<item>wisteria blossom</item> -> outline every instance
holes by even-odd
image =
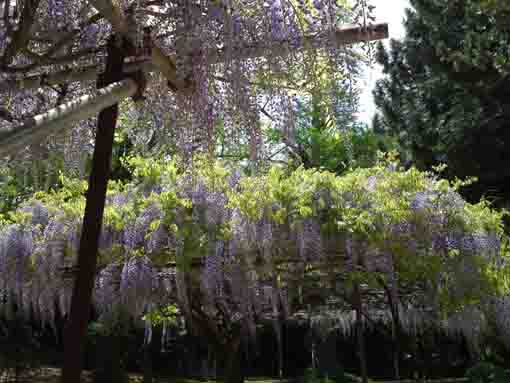
[[[462,201],[454,189],[427,174],[380,166],[337,177],[330,173],[300,169],[287,176],[277,168],[257,177],[242,176],[222,165],[197,160],[195,171],[174,165],[136,160],[138,167],[152,167],[156,175],[149,181],[143,177],[135,178],[131,184],[109,194],[93,300],[98,312],[106,314],[119,303],[137,320],[152,310],[175,303],[190,320],[200,313],[214,319],[227,329],[238,326],[247,334],[253,334],[256,322],[262,318],[294,315],[301,299],[296,294],[300,281],[315,274],[303,266],[324,263],[330,265],[318,274],[323,293],[332,298],[350,293],[349,278],[364,275],[361,291],[370,287],[370,281],[386,281],[378,289],[389,288],[405,331],[416,332],[426,323],[417,319],[421,315],[452,331],[459,331],[473,340],[473,350],[482,338],[488,322],[483,318],[493,312],[499,331],[506,336],[510,334],[504,314],[507,298],[496,296],[490,277],[507,266],[500,252],[504,238],[497,213],[482,204],[472,205]],[[27,311],[30,307],[46,323],[54,320],[56,306],[50,302],[59,302],[58,310],[68,311],[76,250],[76,234],[79,229],[83,194],[65,202],[58,194],[39,195],[21,207],[13,223],[4,225],[0,230],[0,271],[3,295]],[[365,303],[373,310],[384,310],[385,301],[369,300]],[[441,322],[440,310],[447,311],[452,308],[448,322]],[[439,259],[442,267],[433,268]],[[10,305],[5,303],[1,309],[8,310]],[[477,298],[480,306],[471,306]]]
[[[372,10],[364,1],[354,7],[335,1],[244,0],[240,1],[177,1],[167,2],[133,1],[107,2],[104,9],[95,1],[53,0],[38,2],[28,18],[22,18],[23,11],[31,7],[31,1],[4,2],[8,8],[0,24],[0,99],[4,105],[12,105],[5,117],[0,118],[0,128],[7,130],[18,129],[22,121],[86,94],[95,94],[95,82],[104,68],[107,42],[113,34],[122,32],[136,48],[129,72],[142,68],[150,85],[144,91],[145,100],[128,109],[138,109],[137,118],[129,124],[128,134],[134,141],[162,145],[175,145],[183,154],[193,151],[206,151],[215,140],[220,122],[225,140],[236,146],[244,137],[249,137],[252,159],[256,159],[262,147],[260,132],[261,108],[270,113],[275,126],[281,127],[291,140],[294,112],[288,101],[293,96],[283,82],[275,79],[299,74],[300,80],[317,75],[301,69],[318,57],[331,68],[331,79],[357,75],[348,62],[356,48],[349,44],[384,37],[387,33],[367,24],[365,14]],[[83,172],[83,150],[91,151],[90,118],[82,119],[71,126],[58,128],[59,134],[50,140],[59,149],[64,149],[70,166]],[[332,79],[323,91],[331,95],[339,84]],[[33,144],[45,143],[47,136],[26,141]],[[158,61],[149,60],[151,49],[157,51]],[[261,74],[276,81],[257,81]],[[28,154],[22,150],[12,155]],[[335,101],[332,97],[330,104],[335,109]],[[119,20],[127,24],[124,29]]]

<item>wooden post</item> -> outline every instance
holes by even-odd
[[[98,254],[98,243],[102,225],[106,194],[110,170],[114,136],[118,113],[118,104],[115,103],[99,113],[96,132],[96,138],[91,171],[86,199],[86,204],[79,250],[78,255],[78,271],[73,291],[69,318],[66,324],[64,344],[64,363],[61,378],[61,383],[79,383],[81,378],[83,339],[86,334],[90,314],[92,294],[94,285]],[[111,38],[108,45],[108,55],[105,71],[98,83],[98,87],[104,86],[117,81],[122,74],[123,59],[123,48],[116,46],[115,39]],[[136,89],[136,85],[131,86]]]

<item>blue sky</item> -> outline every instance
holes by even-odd
[[[409,0],[369,0],[372,5],[376,6],[375,10],[376,22],[389,22],[389,37],[397,39],[402,38],[405,34],[402,23],[405,8],[409,6]],[[373,102],[372,91],[374,87],[376,80],[382,77],[381,68],[375,63],[372,68],[367,68],[362,82],[363,92],[361,96],[361,101],[359,117],[364,122],[370,123],[375,110],[375,106]],[[384,42],[387,47],[389,44],[389,39]]]

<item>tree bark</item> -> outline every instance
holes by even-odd
[[[185,81],[179,80],[177,73],[176,61],[174,57],[167,57],[164,53],[157,45],[151,42],[152,43],[151,52],[151,59],[153,63],[165,77],[173,90],[182,90],[187,88],[189,84]],[[109,21],[116,33],[130,40],[129,31],[130,31],[129,20],[121,14],[120,7],[110,0],[90,0],[89,2],[103,15],[105,19]]]
[[[72,82],[84,82],[96,79],[99,73],[100,65],[81,66],[80,70],[74,69],[68,69],[43,75],[30,75],[30,76],[0,81],[0,93],[11,92],[18,92],[22,90],[38,89],[45,85],[52,86]],[[147,72],[154,70],[154,66],[150,61],[141,59],[125,63],[124,72],[131,73],[140,70]],[[0,109],[0,118],[12,120],[12,116],[4,109]]]
[[[398,309],[392,299],[391,303],[392,321],[392,326],[393,346],[394,344],[393,351],[394,355],[393,356],[393,361],[395,377],[396,380],[400,380],[400,342],[402,334],[401,330],[400,319]]]
[[[207,338],[214,350],[216,359],[218,362],[222,378],[225,383],[242,383],[244,379],[242,367],[241,338],[241,330],[238,326],[234,326],[230,330],[222,331],[214,324],[213,319],[203,312],[199,306],[194,306],[191,310],[191,315],[190,319],[196,327],[202,336]]]
[[[144,344],[143,372],[143,383],[152,383],[153,381],[153,372],[152,363],[151,348],[151,344]]]
[[[109,177],[114,134],[118,113],[118,104],[115,104],[99,112],[92,166],[86,200],[86,204],[78,256],[78,272],[73,291],[69,320],[66,327],[64,346],[64,362],[61,379],[62,383],[79,383],[81,378],[83,341],[86,333],[89,317],[97,263],[98,243],[102,225],[107,187]],[[115,40],[111,38],[108,45],[108,55],[104,74],[98,81],[97,87],[101,87],[117,81],[122,74],[122,66],[124,58],[123,50],[115,45]]]
[[[29,0],[25,2],[22,13],[19,27],[12,33],[12,40],[5,50],[2,59],[2,65],[6,66],[10,64],[12,60],[20,50],[26,47],[30,39],[30,32],[37,14],[37,10],[39,6],[40,0]],[[6,7],[5,12],[9,13],[8,7]],[[7,1],[5,5],[10,4]]]

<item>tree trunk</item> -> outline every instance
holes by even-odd
[[[92,166],[86,200],[86,204],[78,256],[78,271],[73,290],[69,321],[66,327],[64,345],[64,362],[61,379],[62,383],[79,383],[81,378],[83,341],[86,333],[89,317],[97,263],[98,243],[102,225],[106,194],[111,162],[114,134],[118,113],[118,105],[116,104],[101,111],[98,118]],[[117,81],[122,74],[123,56],[123,50],[115,45],[113,37],[108,43],[108,54],[105,71],[97,86],[101,87]]]
[[[356,324],[355,322],[357,344],[360,361],[360,365],[362,380],[363,383],[368,383],[368,376],[366,355],[364,333],[362,318],[362,305],[361,294],[358,281],[354,285],[353,297],[353,301],[355,306],[356,318]]]
[[[392,285],[390,288],[383,280],[381,283],[383,287],[387,297],[390,308],[392,319],[392,331],[393,353],[393,363],[395,379],[400,380],[400,344],[402,337],[401,325],[400,320],[398,308],[397,293],[397,282],[395,277],[393,277]]]
[[[392,326],[393,346],[394,344],[393,351],[393,361],[395,377],[396,380],[400,380],[400,357],[401,353],[400,348],[400,343],[402,338],[402,334],[399,314],[398,310],[393,301],[391,306],[392,316]]]
[[[278,378],[282,379],[283,373],[283,363],[284,357],[283,359],[284,354],[282,338],[282,323],[279,314],[273,321],[274,328],[276,337],[277,355],[276,362],[276,370]]]
[[[394,349],[393,350],[393,364],[394,368],[395,380],[400,380],[400,369],[399,365],[400,351],[400,344],[399,337],[396,323],[395,322],[395,318],[393,318],[392,323],[392,332]]]
[[[311,158],[312,167],[320,167],[321,158],[321,154],[320,131],[322,130],[322,126],[321,113],[318,96],[315,93],[312,97],[312,128],[315,129],[314,133],[311,138],[312,139]]]
[[[143,383],[152,383],[153,381],[153,370],[152,366],[151,347],[151,343],[144,345],[144,349],[143,370]]]
[[[226,353],[225,358],[225,362],[224,366],[223,377],[224,383],[243,383],[244,379],[241,362],[242,362],[241,355],[241,347],[240,349],[241,340],[240,335],[237,335],[230,343],[226,345],[224,352]]]
[[[391,292],[388,291],[388,301],[389,301],[392,318],[392,326],[393,356],[393,360],[394,374],[395,380],[400,380],[400,368],[399,364],[400,358],[400,342],[402,333],[401,331],[400,320],[397,306],[392,298]]]

